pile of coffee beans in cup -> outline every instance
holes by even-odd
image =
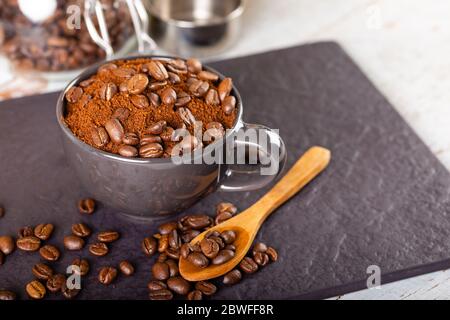
[[[219,232],[210,231],[199,243],[190,244],[193,239],[203,232],[233,217],[239,210],[231,203],[224,202],[217,205],[215,218],[208,215],[186,215],[177,220],[164,223],[159,226],[156,234],[143,239],[141,246],[144,254],[149,257],[158,254],[151,268],[152,279],[148,282],[149,300],[170,300],[176,298],[184,298],[188,300],[200,300],[214,295],[219,289],[219,280],[191,282],[181,276],[178,267],[180,256],[201,268],[224,263],[233,257],[236,249],[234,245],[240,234],[232,229]],[[5,258],[17,249],[27,252],[39,252],[42,260],[30,269],[34,279],[24,285],[28,297],[37,300],[43,299],[52,294],[59,294],[68,299],[75,299],[82,290],[68,286],[68,277],[51,265],[63,254],[56,246],[48,244],[55,228],[54,224],[44,223],[34,227],[28,226],[21,228],[18,232],[16,241],[12,236],[0,236],[0,265],[5,263]],[[64,237],[63,245],[65,250],[78,252],[93,238],[89,245],[89,252],[93,260],[106,255],[110,252],[110,246],[121,238],[119,231],[110,230],[93,233],[91,227],[85,223],[76,223],[70,227],[71,233]],[[234,285],[240,282],[245,274],[252,274],[278,259],[277,251],[263,243],[258,242],[236,268],[224,276],[221,281],[223,285]],[[118,264],[104,265],[98,269],[97,279],[99,285],[110,286],[120,277],[132,277],[135,272],[135,265],[123,258]],[[91,269],[89,260],[78,256],[70,264],[76,274],[82,277],[87,276]],[[90,213],[95,207],[95,199],[81,199],[77,205],[81,214],[86,214],[86,203]],[[17,294],[5,288],[0,288],[0,300],[16,300]]]
[[[90,65],[105,58],[105,52],[93,42],[88,32],[85,22],[81,20],[80,26],[72,26],[70,21],[75,21],[72,14],[66,10],[76,4],[82,13],[84,9],[84,0],[57,0],[57,6],[55,11],[43,21],[39,22],[32,21],[28,16],[33,8],[22,8],[17,0],[1,0],[0,5],[0,51],[19,69],[46,71],[57,71],[77,69]],[[101,0],[105,13],[105,18],[112,46],[119,50],[134,33],[132,22],[127,7],[124,3],[111,0]],[[28,2],[28,6],[39,5],[39,0],[34,3]],[[37,7],[38,12],[43,8]]]
[[[77,137],[86,143],[98,149],[125,157],[156,158],[168,158],[174,155],[181,155],[200,148],[222,138],[226,129],[233,128],[236,118],[236,98],[232,95],[233,83],[231,78],[220,79],[219,75],[203,69],[202,63],[196,59],[187,60],[155,58],[127,60],[110,62],[99,67],[96,74],[72,87],[66,93],[66,111],[65,120],[68,126]]]

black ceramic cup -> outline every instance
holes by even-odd
[[[203,149],[202,153],[212,152],[214,146],[217,150],[217,144],[227,145],[244,146],[252,148],[259,153],[267,153],[272,161],[276,163],[276,170],[270,175],[261,175],[261,164],[247,165],[228,164],[224,162],[211,164],[177,164],[171,159],[154,159],[126,158],[119,155],[108,153],[90,146],[77,138],[64,121],[66,109],[65,93],[72,87],[96,73],[100,63],[89,68],[72,81],[61,94],[57,102],[56,113],[57,120],[62,134],[63,145],[67,159],[88,193],[94,198],[106,206],[110,207],[125,215],[135,218],[149,219],[178,213],[191,206],[207,194],[216,191],[226,192],[255,190],[263,187],[275,180],[284,167],[286,156],[286,149],[283,141],[277,132],[261,125],[247,124],[243,122],[243,103],[238,90],[234,86],[232,94],[236,97],[238,111],[236,121],[232,130],[221,140]],[[269,143],[264,145],[236,137],[235,132],[250,129],[255,129],[264,132]],[[218,74],[222,80],[224,75],[205,65],[204,69]],[[152,56],[147,58],[169,59],[172,57]],[[270,154],[270,150],[276,150],[276,154]]]

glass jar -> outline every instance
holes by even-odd
[[[47,73],[61,73],[81,69],[106,58],[106,52],[93,41],[87,27],[84,15],[85,0],[0,0],[0,53],[7,58],[17,71],[37,71]],[[122,0],[100,0],[101,6],[106,24],[109,41],[115,52],[131,52],[133,45],[129,43],[134,37],[133,23],[126,2]],[[98,20],[94,16],[92,20],[95,27],[99,28]]]

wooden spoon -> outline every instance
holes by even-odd
[[[186,280],[193,281],[199,281],[212,279],[224,275],[235,268],[247,254],[262,224],[268,216],[298,192],[311,181],[328,166],[331,158],[331,152],[321,147],[314,147],[309,150],[301,157],[284,177],[265,195],[257,202],[248,209],[240,214],[208,230],[208,232],[216,230],[220,232],[228,230],[234,230],[237,234],[237,240],[233,243],[236,247],[235,256],[229,261],[220,265],[211,265],[206,268],[199,268],[190,263],[186,259],[180,258],[179,265],[179,270],[181,274]],[[191,245],[201,241],[207,232],[204,232],[192,240]]]

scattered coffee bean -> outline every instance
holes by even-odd
[[[114,112],[112,116],[112,118],[115,118],[122,122],[126,121],[129,117],[130,116],[130,112],[127,108],[119,107]]]
[[[209,104],[210,105],[214,106],[218,106],[220,103],[219,95],[217,91],[214,89],[209,89],[205,98],[205,102]]]
[[[85,259],[76,258],[72,263],[71,265],[77,267],[78,269],[78,270],[74,272],[79,273],[80,276],[85,276],[89,273],[90,267],[89,262]]]
[[[126,276],[131,276],[133,273],[134,275],[134,268],[132,264],[130,262],[126,261],[122,261],[121,263],[120,261],[119,267],[120,271]]]
[[[214,82],[218,80],[219,80],[219,76],[216,74],[209,71],[202,71],[198,73],[198,79],[206,81],[210,81]]]
[[[183,232],[181,237],[183,241],[183,242],[187,243],[190,242],[196,237],[200,234],[200,231],[196,230],[188,230]]]
[[[118,91],[118,90],[117,86],[113,83],[105,83],[100,89],[100,98],[106,101],[110,101]]]
[[[175,104],[176,107],[182,107],[187,105],[191,100],[191,99],[190,95],[183,91],[184,92],[180,92],[177,96],[177,100]]]
[[[241,262],[239,265],[240,269],[244,272],[248,274],[251,274],[256,272],[257,270],[258,272],[258,265],[253,259],[249,257],[245,257]]]
[[[88,198],[87,199],[83,199],[79,201],[78,206],[79,212],[83,214],[87,214],[89,215],[93,213],[94,213],[96,205],[95,200]]]
[[[233,83],[231,78],[226,78],[219,84],[218,89],[219,94],[220,98],[220,101],[224,101],[226,97],[228,97],[231,92],[233,87]]]
[[[240,282],[242,278],[242,274],[241,273],[238,269],[235,269],[231,271],[224,276],[223,283],[226,285],[232,285],[236,284]]]
[[[266,253],[260,252],[256,252],[253,257],[254,261],[260,266],[262,267],[266,266],[269,262],[269,257]]]
[[[42,263],[38,263],[32,268],[32,272],[35,277],[42,280],[46,280],[53,275],[54,272],[53,272],[52,268],[47,265]]]
[[[97,128],[93,128],[91,132],[91,137],[93,142],[95,146],[99,148],[103,147],[108,144],[109,140],[110,142],[109,136],[107,132],[104,127],[95,127]]]
[[[150,300],[169,300],[173,299],[173,295],[171,291],[166,289],[164,289],[160,290],[150,291],[149,296]]]
[[[103,267],[100,271],[98,277],[99,282],[105,285],[109,285],[110,284],[114,281],[117,276],[117,269],[113,267]]]
[[[107,255],[109,251],[108,246],[104,243],[94,243],[89,246],[89,251],[92,255],[97,256],[103,256]]]
[[[127,85],[128,92],[131,94],[137,95],[142,93],[147,87],[148,83],[149,85],[149,80],[147,76],[143,74],[137,74],[130,79],[128,80]]]
[[[82,223],[77,223],[79,224],[74,224],[71,229],[73,234],[76,236],[84,238],[90,236],[91,232],[91,230],[87,225]]]
[[[205,281],[200,281],[195,284],[195,289],[200,291],[203,295],[210,296],[214,295],[217,291],[217,287],[213,284],[211,282]]]
[[[61,291],[63,295],[66,299],[73,299],[79,294],[80,290],[80,289],[73,288],[71,289],[67,286],[67,282],[65,280],[63,284],[62,283]]]
[[[58,260],[60,256],[60,252],[55,246],[49,245],[45,245],[39,249],[39,252],[42,258],[48,261],[56,261]]]
[[[83,94],[83,89],[79,87],[74,86],[68,90],[65,96],[68,102],[73,103],[77,103]]]
[[[218,214],[215,219],[215,224],[217,225],[226,221],[233,217],[231,213],[227,212],[223,212],[223,213]]]
[[[26,285],[26,291],[30,298],[38,300],[41,299],[43,299],[46,293],[46,290],[43,284],[40,282],[36,280],[34,280]]]
[[[142,243],[142,248],[145,254],[149,256],[151,256],[155,254],[157,250],[158,246],[157,242],[154,238],[148,237],[149,238],[145,238]]]
[[[257,243],[253,246],[253,250],[252,252],[254,256],[257,252],[263,252],[263,253],[267,251],[267,249],[268,249],[266,244],[259,242]]]
[[[134,69],[123,67],[119,67],[121,68],[116,68],[112,70],[113,75],[121,79],[121,81],[124,81],[129,79],[136,74],[136,71]]]
[[[203,67],[201,62],[198,59],[192,58],[186,61],[187,66],[190,73],[196,74],[202,71]]]
[[[161,225],[160,225],[158,229],[160,234],[162,235],[171,233],[172,231],[177,229],[177,222],[171,221],[173,222],[168,222]]]
[[[80,250],[84,247],[85,243],[85,241],[81,238],[77,236],[71,235],[64,237],[63,243],[65,248],[70,251],[75,251]]]
[[[159,81],[164,80],[169,78],[168,72],[167,71],[163,64],[159,61],[153,60],[148,63],[148,69],[151,76],[155,79]]]
[[[210,87],[209,83],[205,81],[195,80],[197,81],[193,81],[191,85],[189,87],[189,91],[195,96],[201,98],[199,97],[204,97],[207,93]]]
[[[268,247],[265,253],[267,254],[272,262],[276,262],[278,259],[278,254],[276,250],[272,247]]]
[[[54,229],[54,226],[51,224],[40,224],[34,228],[34,235],[40,239],[43,240],[48,240],[50,237]]]
[[[118,119],[117,118],[113,118],[108,120],[105,124],[105,128],[110,137],[110,138],[113,142],[117,144],[121,143],[122,140],[124,136],[124,129],[122,125]]]
[[[159,158],[164,154],[164,150],[161,144],[157,143],[150,143],[143,146],[139,149],[139,155],[143,158]]]
[[[204,136],[204,140],[209,141],[217,141],[221,139],[222,139],[225,134],[225,130],[222,125],[221,123],[217,122],[209,122],[206,127],[206,131]]]
[[[198,290],[192,290],[187,296],[187,300],[194,301],[198,301],[202,300],[202,292]]]
[[[173,231],[169,234],[168,235],[168,239],[169,247],[178,250],[181,246],[181,240],[178,234],[177,230],[171,230]]]
[[[130,97],[131,104],[132,103],[136,108],[143,109],[149,107],[149,102],[148,98],[144,95],[134,95]]]
[[[32,236],[34,235],[34,229],[32,227],[28,226],[21,228],[18,233],[18,237],[20,238]]]
[[[161,137],[156,135],[151,135],[147,134],[143,136],[140,141],[140,145],[141,147],[152,143],[156,143],[161,144],[162,142],[162,141]]]
[[[175,104],[177,100],[177,94],[175,90],[173,88],[169,87],[168,87],[161,92],[161,99],[163,103],[170,106]]]
[[[167,81],[162,81],[160,82],[152,82],[149,86],[150,90],[153,91],[158,91],[162,89],[168,84]]]
[[[173,72],[169,72],[168,75],[169,73],[169,81],[173,84],[179,84],[181,81],[181,79],[179,75]]]
[[[124,136],[123,140],[122,142],[127,145],[131,146],[135,146],[139,144],[139,138],[137,134],[133,133],[126,133]]]
[[[231,213],[233,215],[237,213],[237,209],[235,205],[231,203],[227,202],[221,202],[223,203],[219,203],[216,208],[216,215],[218,215],[222,213],[227,212]]]
[[[130,158],[138,156],[138,151],[135,147],[128,145],[124,145],[120,147],[119,146],[118,152],[121,156]]]
[[[170,276],[170,274],[169,265],[164,262],[156,262],[152,267],[152,274],[155,280],[167,280]]]
[[[9,301],[16,300],[17,297],[15,293],[11,291],[5,290],[0,290],[0,301]]]
[[[120,235],[118,232],[114,231],[102,231],[104,232],[100,232],[97,237],[98,241],[106,243],[110,243],[115,241],[119,239]]]
[[[53,293],[60,292],[63,286],[66,281],[66,277],[62,274],[57,274],[49,277],[46,283],[46,286],[49,291]]]
[[[210,217],[206,215],[190,215],[192,216],[187,216],[185,223],[187,226],[193,229],[197,230],[205,228],[211,225],[212,221]]]
[[[183,278],[179,276],[175,277],[172,277],[167,280],[167,284],[170,290],[171,290],[177,294],[182,295],[186,295],[189,293],[190,289],[190,283]]]
[[[179,260],[180,256],[180,250],[178,249],[168,248],[165,252],[168,257],[176,260]]]
[[[180,253],[181,257],[183,257],[184,259],[188,259],[187,258],[191,251],[191,248],[189,243],[185,243],[181,246]]]
[[[156,280],[151,280],[148,284],[147,286],[150,291],[155,291],[160,290],[167,289],[167,285],[164,282]]]
[[[177,261],[170,259],[169,259],[164,262],[169,266],[169,271],[170,277],[174,277],[179,275],[179,270]]]
[[[236,98],[233,96],[229,96],[225,98],[222,105],[223,110],[226,115],[230,115],[234,112],[236,105]]]
[[[32,252],[33,251],[37,251],[40,247],[41,243],[40,239],[34,236],[27,236],[29,237],[24,237],[19,239],[16,241],[16,245],[20,250]],[[2,242],[0,238],[0,240],[0,247],[2,246],[1,244]],[[2,249],[3,253],[5,253],[4,249],[3,251]]]
[[[8,255],[12,253],[14,251],[15,247],[14,240],[12,237],[8,236],[0,236],[0,250],[4,255]]]
[[[150,105],[154,107],[159,107],[161,103],[161,100],[158,94],[151,92],[153,93],[148,94],[148,97],[150,101]]]

